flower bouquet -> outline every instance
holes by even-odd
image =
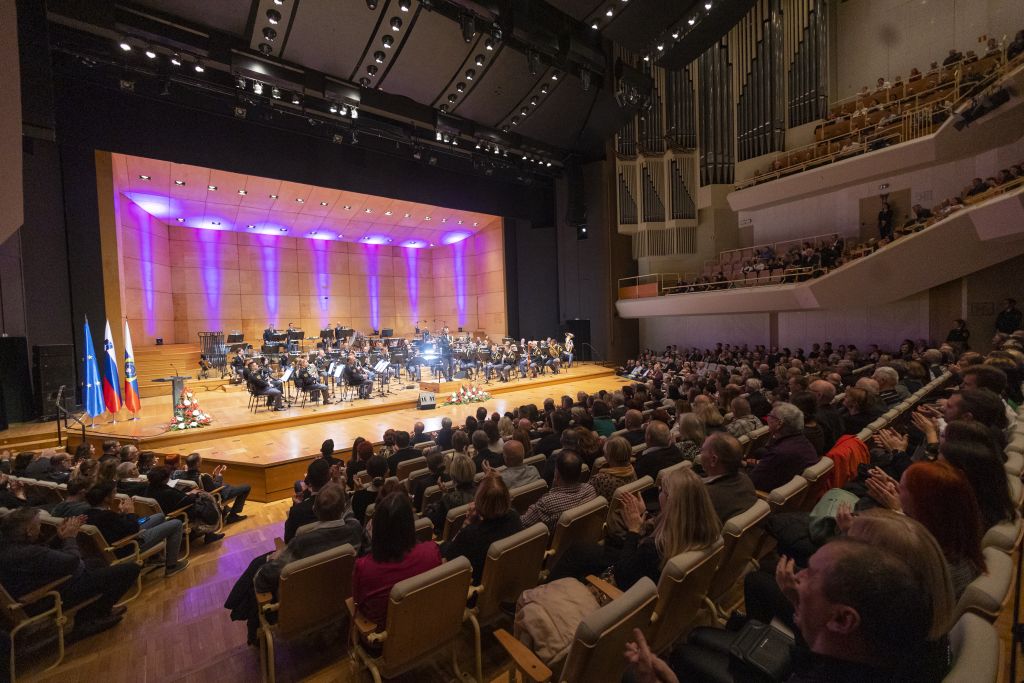
[[[487,401],[491,398],[490,394],[478,386],[473,386],[468,388],[465,386],[461,386],[459,391],[451,393],[448,401],[442,405],[463,405],[467,404]]]
[[[212,417],[201,409],[191,390],[188,386],[184,387],[174,408],[174,417],[169,429],[178,431],[201,428],[212,424]]]

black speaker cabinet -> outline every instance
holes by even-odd
[[[37,414],[44,419],[56,419],[58,415],[54,404],[62,384],[65,388],[64,394],[66,406],[69,402],[73,405],[77,389],[76,376],[76,364],[72,345],[33,346],[33,376]]]
[[[0,390],[2,390],[2,401],[0,401],[4,415],[4,421],[14,423],[32,420],[37,414],[33,403],[32,388],[29,373],[27,341],[25,337],[5,337],[0,337]]]
[[[587,361],[592,360],[592,355],[590,325],[590,319],[570,319],[565,321],[564,326],[565,332],[571,332],[574,336],[574,351],[575,359],[581,361]]]

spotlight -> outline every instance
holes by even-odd
[[[446,218],[442,218],[441,221],[442,223],[446,223],[447,221],[447,219]]]
[[[443,137],[444,137],[441,131],[439,131],[439,130],[435,132],[435,140],[438,141],[442,141]]]
[[[186,185],[186,181],[182,180],[174,180],[175,184],[179,186],[184,186]]]
[[[473,69],[467,69],[465,73],[465,76],[466,80],[471,81],[473,80],[476,74],[475,70]]]
[[[405,12],[410,11],[411,4],[410,0],[399,0],[399,3],[398,3],[400,11]]]
[[[360,78],[359,82],[361,86],[366,87],[370,86],[370,79],[364,76]]]
[[[237,118],[243,119],[247,118],[247,109],[243,106],[234,106],[233,111],[234,116]]]
[[[351,117],[353,120],[358,119],[359,113],[358,115],[358,110],[355,105],[351,105],[350,109]]]
[[[275,85],[271,90],[271,95],[273,99],[281,99],[281,93],[279,89]]]
[[[662,44],[658,44],[656,48],[656,49],[660,52],[664,50],[664,45]]]
[[[342,207],[346,210],[350,210],[351,208],[351,206],[349,205],[345,205]]]
[[[244,189],[239,189],[238,192],[238,194],[242,196],[246,196],[247,195],[247,191]]]
[[[511,122],[513,126],[517,126],[518,125],[520,120],[518,116],[514,116],[513,118],[512,116]]]
[[[181,66],[181,61],[179,53],[173,53],[170,61],[172,65],[177,66]]]
[[[186,220],[182,217],[179,217],[176,219],[178,223],[182,223]]]
[[[376,75],[378,71],[378,68],[374,65],[368,65],[366,68],[368,75],[372,77]]]
[[[494,41],[501,41],[503,36],[502,28],[496,23],[492,25],[491,31],[491,35]]]
[[[457,95],[453,93],[448,96],[448,101],[453,104],[457,101],[458,97]]]
[[[329,202],[323,201],[321,203],[320,201],[320,206],[327,206]]]
[[[456,90],[459,94],[464,92],[466,88],[466,84],[463,82],[459,82],[456,86]]]
[[[542,95],[546,95],[549,91],[549,85],[545,85],[541,87],[540,92]]]
[[[263,42],[259,44],[257,49],[265,56],[270,56],[273,50],[272,46],[268,43]]]
[[[425,216],[424,220],[426,221],[430,221],[432,220],[431,216]]]
[[[220,221],[211,221],[212,225],[218,226],[222,224],[221,223]]]
[[[471,43],[476,34],[475,18],[471,15],[464,14],[460,16],[460,25],[464,42]]]
[[[371,208],[368,208],[364,209],[364,211],[365,213],[370,214],[372,213],[372,209]]]
[[[282,17],[280,12],[275,9],[268,9],[266,13],[267,19],[270,24],[275,25],[279,23]]]
[[[530,100],[530,105],[533,106],[537,106],[539,99],[537,96],[533,96]]]
[[[283,233],[288,231],[288,228],[286,227],[280,227],[279,230]]]
[[[151,48],[153,47],[147,47],[147,48],[145,52],[146,57],[150,59],[155,59],[157,56],[156,52]]]
[[[203,73],[205,70],[204,66],[201,60],[197,60],[197,61],[194,66],[194,70],[198,73]]]
[[[485,40],[485,49],[489,51],[493,51],[494,47],[494,41],[489,38]]]
[[[215,185],[208,185],[208,190],[211,191],[215,191],[217,190],[217,186]]]
[[[396,32],[400,31],[403,23],[401,18],[397,17],[392,17],[390,20],[390,25],[392,30]]]
[[[712,7],[712,2],[708,1],[709,2],[706,2],[704,6],[705,10],[710,11]]]
[[[385,53],[381,51],[375,51],[374,54],[374,59],[376,63],[380,64],[384,62],[385,58]]]
[[[338,108],[336,104],[335,103],[331,103],[329,110],[331,113],[335,114],[338,112]]]
[[[551,76],[551,80],[555,81],[559,80],[560,74],[561,73],[557,70],[553,72]]]
[[[291,103],[294,105],[300,105],[301,103],[301,99],[300,97],[297,93],[293,93],[291,97]]]
[[[522,108],[520,113],[521,113],[522,116],[527,116],[529,112],[529,109],[525,107],[523,108]]]
[[[598,30],[599,28],[599,26],[597,22],[596,21],[592,23],[591,28],[594,30]]]
[[[609,7],[605,14],[609,17],[612,17],[614,13],[613,9]]]
[[[242,76],[236,76],[236,86],[240,89],[244,90],[246,86],[246,79]]]
[[[648,55],[644,55],[643,60],[645,62],[649,62],[650,60],[650,56]]]
[[[284,4],[284,0],[274,0],[274,4],[280,6]]]
[[[366,0],[366,5],[368,9],[372,11],[376,10],[377,6],[377,0]]]
[[[301,198],[296,198],[295,202],[302,204],[300,203],[304,203],[304,198],[303,198],[299,197]]]
[[[278,197],[278,195],[276,194],[271,194],[268,196],[272,199],[277,199]]]
[[[411,217],[411,214],[409,213],[405,213],[403,217],[406,218],[406,219]]]
[[[480,148],[481,150],[481,145],[478,141],[475,146],[475,149],[479,150]]]
[[[255,224],[248,224],[246,228],[251,230],[256,228]]]
[[[678,29],[671,34],[672,39],[678,40],[679,36],[680,35]]]
[[[339,114],[340,116],[344,116],[348,115],[348,108],[344,106],[342,106],[339,110]]]
[[[260,81],[255,81],[253,85],[253,90],[254,94],[258,95],[262,95],[263,91],[263,85]]]
[[[274,42],[277,36],[277,31],[270,27],[263,27],[262,34],[265,40],[269,42]]]
[[[523,155],[522,158],[523,161],[527,160],[527,156],[525,155]]]
[[[388,211],[385,211],[384,215],[389,216],[393,215],[393,212],[390,210],[386,210]]]
[[[119,48],[125,52],[129,52],[133,49],[127,38],[123,38],[119,43]]]
[[[691,17],[692,18],[688,19],[688,24],[692,26],[693,24],[694,26],[696,19]]]
[[[552,161],[551,163],[550,161],[546,163],[547,168],[552,166]]]
[[[151,179],[151,176],[147,175],[139,175],[138,177],[139,179],[147,181]]]
[[[484,66],[485,62],[485,58],[482,54],[478,54],[475,58],[475,64],[480,67]]]
[[[460,225],[464,224],[463,223],[463,219],[462,221],[461,219],[456,222]]]

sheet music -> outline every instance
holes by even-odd
[[[334,372],[334,378],[337,380],[341,378],[345,368],[345,364],[338,364],[338,365]]]
[[[283,383],[289,381],[293,373],[293,367],[289,367],[282,376],[280,381]]]

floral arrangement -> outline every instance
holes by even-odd
[[[178,431],[203,427],[213,423],[210,415],[202,410],[192,391],[187,386],[184,387],[174,408],[174,418],[169,429]]]
[[[459,391],[451,393],[448,401],[444,405],[461,405],[486,401],[491,398],[490,394],[478,386],[473,386],[469,388],[465,386],[461,386]]]

